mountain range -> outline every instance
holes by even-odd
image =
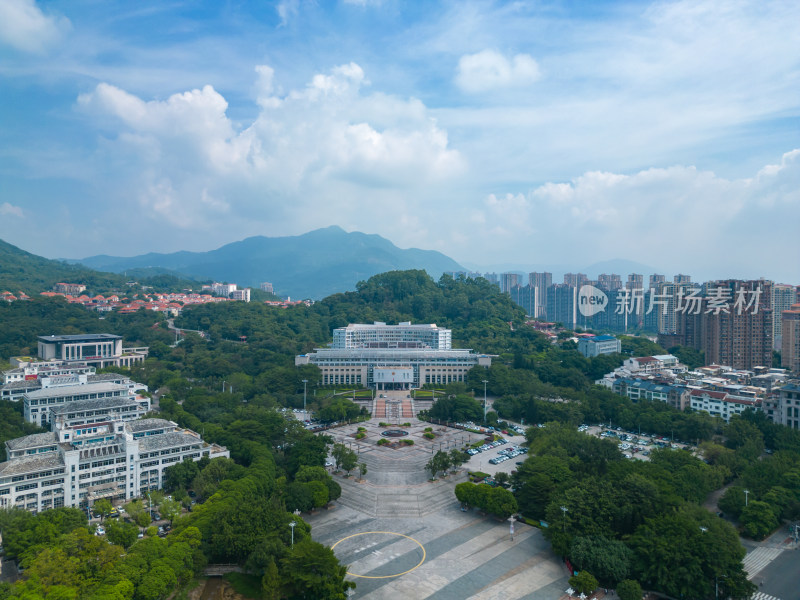
[[[379,235],[356,232],[348,233],[336,225],[296,236],[276,237],[255,236],[205,252],[150,253],[127,258],[101,255],[71,261],[97,270],[118,273],[168,273],[192,278],[199,281],[211,280],[234,283],[242,287],[258,287],[263,281],[272,283],[276,294],[297,298],[320,299],[331,294],[355,289],[357,283],[379,273],[395,270],[423,269],[436,279],[445,271],[464,270],[456,261],[437,251],[414,249],[401,249]]]

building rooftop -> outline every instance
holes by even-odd
[[[50,411],[55,415],[105,409],[110,411],[114,409],[139,404],[135,401],[126,397],[124,398],[106,398],[76,401],[70,402],[60,406],[50,408]]]
[[[140,451],[151,451],[191,444],[197,444],[202,445],[202,440],[194,435],[185,431],[179,432],[172,432],[141,438],[139,442]]]
[[[26,436],[9,440],[6,443],[8,450],[19,450],[55,444],[58,442],[57,435],[53,432],[33,434]]]
[[[610,341],[618,339],[614,336],[610,335],[599,335],[592,338],[588,338],[588,341]]]
[[[109,341],[122,339],[122,337],[117,335],[105,333],[100,333],[98,334],[83,334],[38,336],[38,339],[44,342],[74,342]]]
[[[49,453],[33,456],[16,458],[0,463],[0,477],[10,476],[38,471],[58,467],[64,465],[62,452],[49,452]]]
[[[151,418],[149,419],[142,419],[129,422],[125,425],[131,433],[135,433],[168,427],[176,427],[177,424],[168,420],[157,418]]]
[[[25,396],[30,399],[37,399],[57,397],[76,394],[81,394],[102,393],[116,391],[128,391],[127,386],[109,382],[96,382],[94,383],[80,384],[64,386],[59,386],[36,390],[30,392]]]

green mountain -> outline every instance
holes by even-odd
[[[168,254],[151,253],[128,258],[105,256],[94,256],[77,261],[91,268],[119,273],[132,269],[151,268],[167,269],[201,281],[208,279],[236,283],[240,286],[258,287],[261,282],[272,282],[277,293],[295,298],[308,298],[319,299],[335,293],[354,289],[357,283],[379,273],[396,270],[423,269],[436,278],[445,271],[463,270],[458,263],[439,252],[416,249],[400,249],[384,237],[357,232],[347,233],[336,225],[297,236],[273,237],[255,236],[206,252],[179,252]]]
[[[126,275],[96,270],[83,265],[47,259],[27,252],[0,239],[0,291],[8,291],[15,295],[22,291],[29,295],[51,290],[54,284],[60,282],[80,283],[87,286],[87,292],[92,294],[128,290],[127,281],[134,277],[141,285],[151,286],[156,291],[178,289],[185,287],[197,287],[197,282],[188,280],[185,276],[163,270],[148,269],[131,272]]]
[[[111,273],[101,273],[84,266],[67,264],[59,261],[51,260],[29,253],[0,239],[0,291],[8,291],[16,295],[20,291],[31,294],[52,289],[53,285],[58,282],[71,282],[85,284],[90,290],[111,289],[124,284],[124,277]]]

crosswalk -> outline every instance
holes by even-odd
[[[756,592],[751,598],[751,600],[780,600],[780,599],[774,596],[767,594],[763,592]]]
[[[760,547],[747,554],[743,561],[744,570],[748,573],[748,579],[752,580],[756,575],[778,556],[783,552],[782,548]]]

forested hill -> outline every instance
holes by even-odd
[[[16,295],[21,290],[30,295],[46,290],[50,290],[54,283],[65,281],[70,282],[74,281],[82,283],[93,289],[119,286],[124,284],[123,277],[115,274],[98,272],[80,265],[71,265],[41,257],[27,252],[0,239],[0,291],[9,291]]]
[[[152,269],[141,269],[126,275],[97,271],[87,267],[44,258],[25,251],[0,239],[0,291],[8,291],[15,295],[21,291],[30,296],[52,289],[54,284],[60,282],[80,283],[87,287],[86,293],[93,295],[100,293],[132,291],[126,284],[130,277],[136,276],[140,285],[151,286],[155,291],[180,289],[197,283],[185,277]]]
[[[520,325],[525,320],[525,312],[495,286],[482,279],[455,280],[449,276],[443,276],[437,283],[423,270],[385,272],[358,283],[356,291],[332,295],[309,307],[299,306],[279,311],[263,305],[232,303],[224,305],[199,305],[185,311],[176,323],[183,327],[209,331],[213,340],[236,340],[245,335],[251,348],[263,347],[290,355],[311,350],[331,341],[332,329],[352,323],[369,323],[380,321],[395,324],[404,321],[419,323],[432,323],[453,329],[454,346],[477,349],[482,352],[509,352],[511,322]]]

